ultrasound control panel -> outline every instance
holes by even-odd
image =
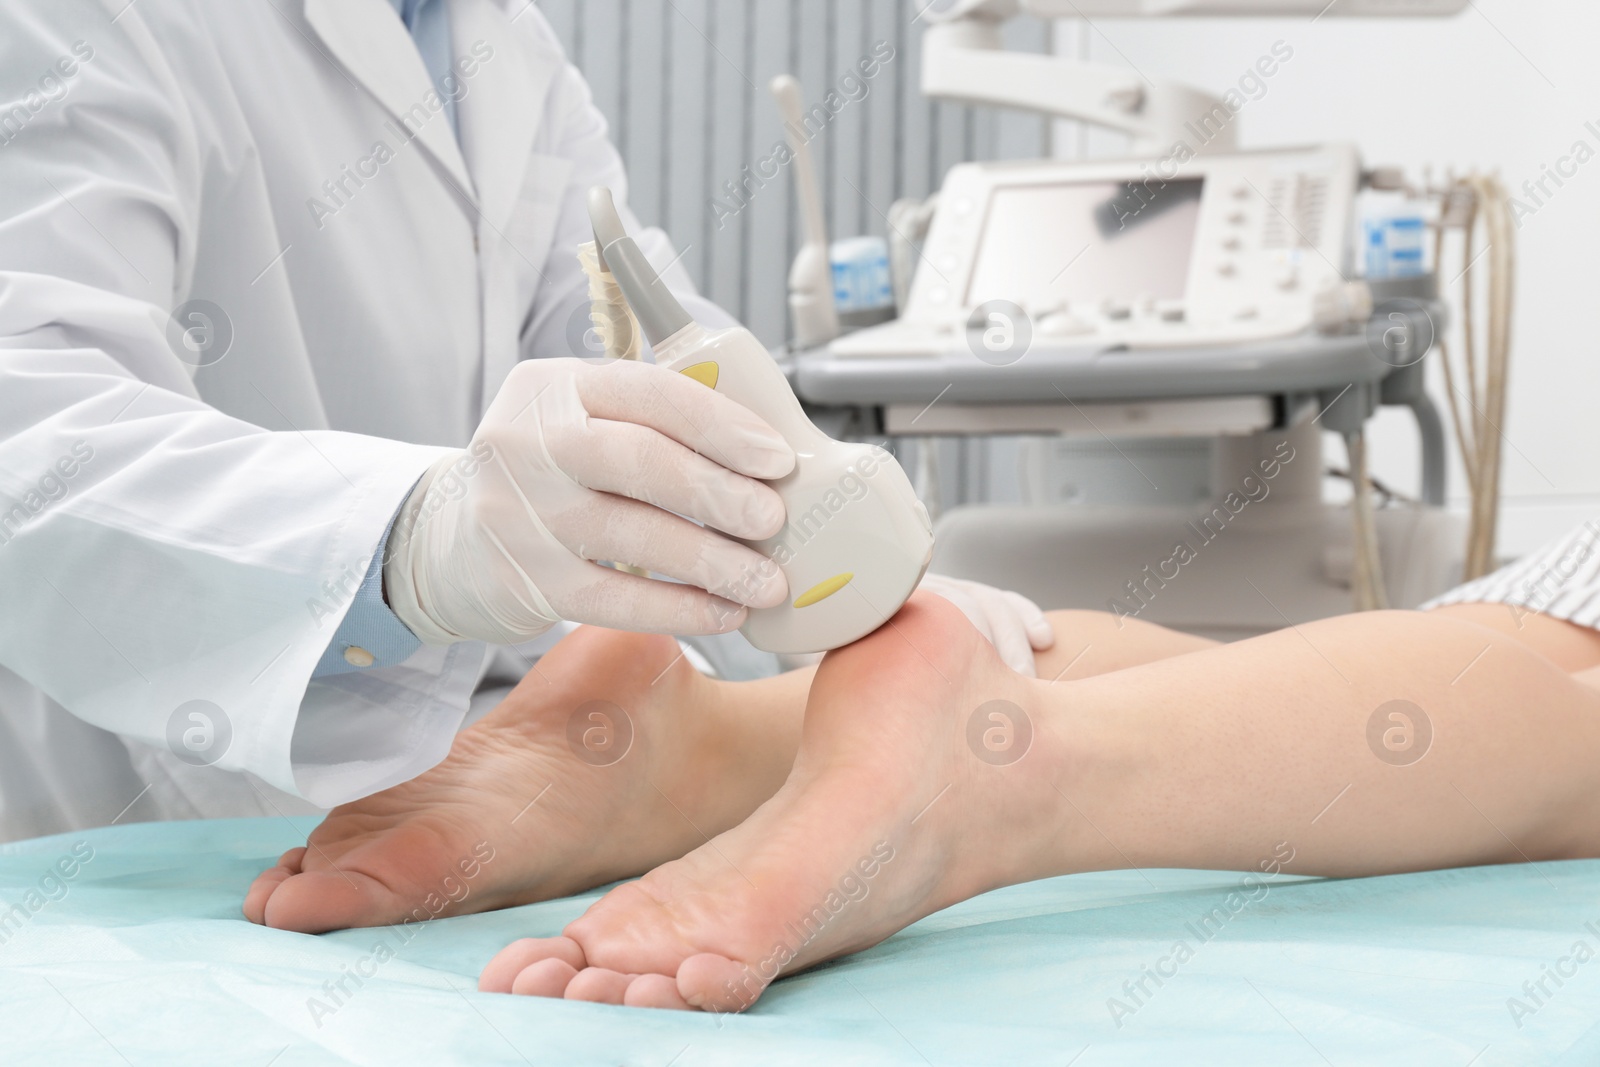
[[[924,356],[967,345],[972,331],[1026,329],[1035,344],[1146,347],[1224,345],[1294,335],[1314,327],[1318,297],[1345,284],[1349,272],[1351,216],[1360,180],[1360,160],[1352,145],[1334,144],[1277,151],[1087,163],[1045,162],[958,165],[948,175],[918,264],[905,313],[899,320],[840,338],[830,349],[835,357]]]

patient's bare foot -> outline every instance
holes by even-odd
[[[932,912],[993,887],[1057,873],[1055,835],[1064,805],[1051,783],[1062,772],[1060,747],[1036,711],[1030,718],[1020,709],[1035,704],[1044,685],[1010,673],[954,606],[926,594],[917,596],[888,627],[826,659],[812,686],[798,759],[785,786],[743,823],[688,854],[608,893],[557,938],[517,942],[500,953],[483,972],[480,989],[645,1006],[731,1011],[748,1007],[775,976],[870,946]]]
[[[252,884],[243,907],[250,921],[308,933],[486,910],[562,896],[640,873],[686,852],[742,819],[782,783],[792,750],[755,740],[748,718],[729,705],[721,686],[695,671],[670,638],[584,628],[564,639],[489,716],[457,737],[447,761],[417,779],[333,811],[309,838],[308,847],[291,850]]]

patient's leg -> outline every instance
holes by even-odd
[[[1048,651],[1035,654],[1037,676],[1044,683],[1082,679],[1214,647],[1217,642],[1176,631],[1134,618],[1087,610],[1064,610],[1047,613],[1057,636],[1056,644]]]
[[[243,909],[251,921],[306,932],[389,923],[405,918],[478,911],[556,897],[643,873],[742,821],[781,786],[793,763],[811,670],[746,684],[714,682],[692,670],[671,639],[584,628],[560,643],[490,716],[459,736],[447,761],[416,780],[335,810],[312,834],[307,847],[292,850],[251,886]],[[1054,613],[1058,644],[1037,660],[1041,678],[1066,681],[1204,647],[1208,642],[1133,620],[1090,612]],[[603,742],[606,725],[580,712],[597,700],[624,710],[633,735],[625,756],[582,747],[586,733]],[[575,714],[579,719],[578,748],[568,730]]]
[[[1600,631],[1570,623],[1514,605],[1505,604],[1465,603],[1436,609],[1436,614],[1477,623],[1505,634],[1534,649],[1563,669],[1574,672],[1600,666]]]
[[[483,988],[646,1005],[731,1010],[747,1007],[773,975],[870,946],[917,918],[989,888],[1054,874],[1125,866],[1247,869],[1280,863],[1291,873],[1349,875],[1600,854],[1600,693],[1513,638],[1459,618],[1399,612],[1346,617],[1081,680],[1031,681],[1008,671],[953,608],[937,598],[918,597],[888,627],[825,660],[813,685],[796,766],[781,790],[744,823],[684,857],[606,895],[559,938],[510,946],[483,973]]]

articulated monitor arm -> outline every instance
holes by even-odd
[[[1206,151],[1226,151],[1236,147],[1231,113],[1219,98],[1175,83],[1153,83],[1126,68],[1073,61],[1062,57],[1005,52],[999,26],[1022,12],[1045,18],[1078,16],[1084,18],[1302,15],[1315,21],[1323,17],[1421,17],[1454,15],[1465,9],[1470,0],[932,0],[924,13],[929,24],[924,43],[923,87],[927,96],[963,102],[1013,107],[1086,122],[1131,134],[1136,152],[1162,153],[1194,138],[1184,131],[1191,126],[1206,132],[1199,140]]]
[[[1236,147],[1230,109],[1217,97],[1174,83],[1151,83],[1129,68],[1070,60],[1059,57],[1006,51],[1000,33],[1000,22],[985,10],[952,20],[931,25],[924,36],[922,87],[928,97],[1037,111],[1125,132],[1133,138],[1133,152],[1158,154],[1170,151],[1178,142],[1193,143],[1197,140],[1185,127],[1206,128],[1207,136],[1199,141],[1207,151],[1226,151]]]
[[[1209,134],[1201,142],[1209,152],[1225,152],[1235,148],[1233,115],[1221,99],[1175,83],[1151,83],[1126,67],[1004,50],[998,21],[981,14],[930,26],[923,38],[922,91],[932,98],[1031,110],[1061,118],[1073,118],[1131,135],[1134,151],[1156,155],[1171,151],[1175,143],[1197,141],[1185,126],[1205,127]]]

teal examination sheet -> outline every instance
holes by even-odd
[[[246,886],[286,848],[302,843],[314,821],[267,819],[123,826],[0,846],[0,1064],[285,1067],[314,1064],[434,1064],[677,1067],[768,1064],[1043,1065],[1094,1067],[1115,1064],[1497,1065],[1600,1064],[1600,861],[1494,867],[1358,880],[1324,880],[1181,871],[1099,873],[1054,879],[991,893],[926,919],[870,951],[777,983],[748,1015],[720,1017],[479,994],[475,977],[495,952],[517,937],[556,935],[596,894],[405,928],[353,930],[313,938],[249,925],[238,910]]]

